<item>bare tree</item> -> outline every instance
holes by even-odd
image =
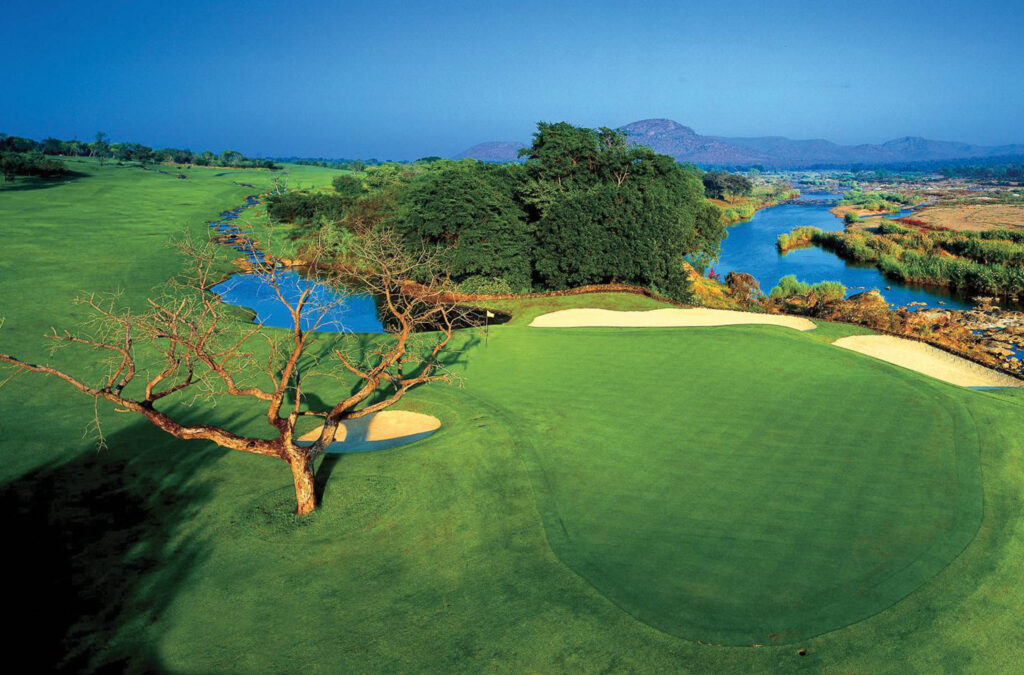
[[[162,293],[148,299],[148,306],[141,314],[119,307],[118,297],[91,295],[75,301],[87,305],[95,319],[80,332],[53,332],[45,336],[58,344],[88,348],[110,357],[108,375],[95,383],[54,367],[27,362],[0,352],[0,360],[20,372],[44,373],[65,381],[84,395],[113,402],[120,411],[135,412],[176,438],[209,440],[224,448],[274,457],[287,462],[293,475],[298,515],[308,514],[317,507],[314,485],[314,461],[334,439],[336,431],[345,421],[369,415],[391,406],[418,384],[453,381],[451,342],[461,309],[446,300],[449,282],[439,271],[437,251],[408,251],[394,232],[382,229],[350,243],[348,259],[359,264],[333,268],[321,257],[330,248],[321,240],[307,252],[315,269],[333,270],[324,281],[344,293],[365,292],[378,296],[385,334],[371,338],[342,333],[331,336],[316,334],[333,303],[315,299],[309,284],[295,297],[286,292],[281,268],[268,261],[255,264],[254,272],[275,290],[279,301],[291,316],[291,329],[284,330],[243,323],[208,289],[215,278],[215,245],[184,242],[180,245],[190,263],[187,273],[169,283]],[[239,434],[217,425],[183,423],[174,400],[212,400],[225,395],[247,399],[262,410],[274,433],[271,439]],[[347,396],[328,405],[303,394],[302,382],[308,375],[331,370],[351,385]],[[296,437],[296,423],[309,416],[323,422],[317,441],[303,444]],[[315,340],[321,340],[314,354],[309,348]]]

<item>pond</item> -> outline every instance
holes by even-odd
[[[749,221],[729,227],[727,238],[723,241],[720,260],[713,268],[724,278],[729,271],[745,272],[755,277],[766,294],[783,276],[794,275],[802,282],[840,281],[853,293],[876,288],[892,306],[902,306],[911,303],[922,303],[932,308],[968,309],[971,303],[940,288],[913,286],[887,278],[873,266],[861,265],[845,261],[834,254],[815,247],[801,248],[781,255],[775,246],[778,236],[800,226],[813,226],[825,231],[842,231],[844,222],[829,212],[843,195],[830,193],[801,195],[800,203],[786,203],[758,211]],[[902,215],[910,213],[913,209],[905,209]]]

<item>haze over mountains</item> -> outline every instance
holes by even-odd
[[[918,137],[903,137],[880,144],[840,145],[823,139],[795,140],[779,136],[735,138],[700,135],[690,128],[668,119],[646,119],[619,127],[628,134],[631,141],[650,147],[657,152],[669,155],[680,161],[704,165],[729,166],[761,166],[773,168],[797,168],[817,166],[881,165],[1016,156],[1024,155],[1024,145],[982,146],[956,142],[930,140]],[[468,157],[490,162],[516,161],[519,149],[526,146],[521,142],[505,141],[478,144],[457,155],[456,159]]]

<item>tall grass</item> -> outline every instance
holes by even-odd
[[[820,232],[813,235],[812,242],[846,259],[875,265],[888,276],[904,282],[944,286],[960,292],[987,294],[1024,299],[1024,231],[996,230],[979,233],[916,229],[884,219],[879,225],[876,234],[864,232]]]
[[[789,234],[783,233],[777,239],[776,245],[779,252],[784,253],[789,250],[796,248],[812,245],[815,235],[822,232],[819,228],[808,226],[802,226],[794,229]]]

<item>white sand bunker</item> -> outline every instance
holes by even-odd
[[[921,342],[883,335],[858,335],[841,338],[831,344],[854,351],[954,384],[967,387],[1024,387],[1024,381],[985,367]]]
[[[603,309],[567,309],[538,316],[529,325],[535,327],[703,327],[748,324],[762,324],[783,326],[803,331],[813,330],[816,324],[802,317],[762,314],[749,312],[700,308],[685,309],[675,308],[666,308],[646,311],[619,311]]]
[[[431,435],[441,426],[440,419],[429,415],[406,411],[386,410],[363,417],[346,421],[336,429],[334,440],[325,451],[329,453],[353,453],[387,449],[407,444]],[[299,437],[298,441],[312,443],[318,439],[323,425]]]

